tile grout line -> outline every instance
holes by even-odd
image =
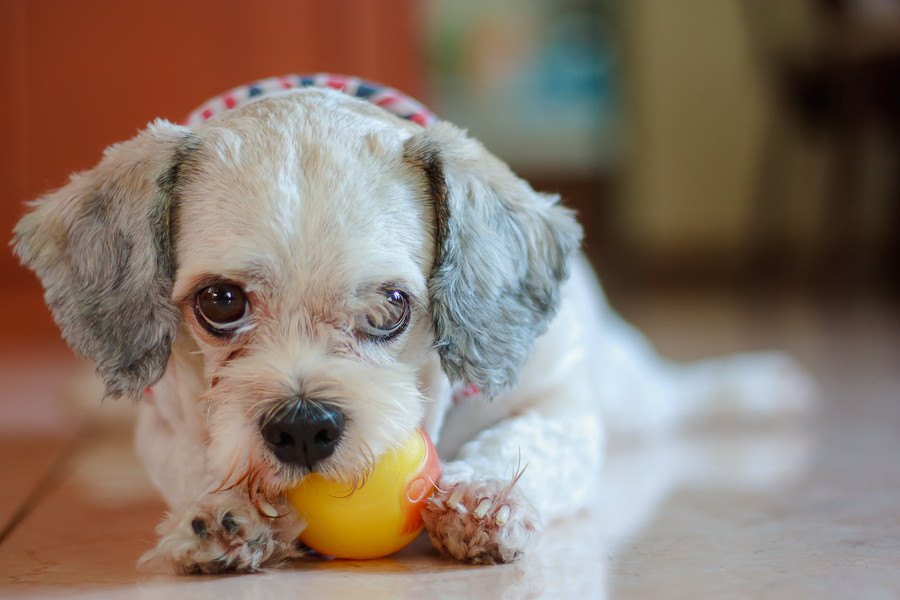
[[[85,440],[86,429],[78,426],[72,439],[63,446],[56,457],[0,531],[0,545],[2,545],[6,540],[51,491],[60,484],[69,469],[71,460]]]

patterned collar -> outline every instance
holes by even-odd
[[[397,116],[414,122],[424,127],[430,126],[437,121],[437,117],[420,103],[395,89],[355,77],[322,73],[311,75],[289,75],[264,79],[247,85],[239,86],[209,100],[194,111],[183,121],[182,125],[196,125],[224,112],[278,92],[294,89],[312,87],[337,89],[349,95],[366,100]]]

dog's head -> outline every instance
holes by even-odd
[[[170,379],[192,379],[209,420],[210,457],[226,485],[245,483],[252,491],[275,492],[291,484],[312,469],[348,480],[362,477],[373,460],[419,426],[426,406],[417,384],[419,371],[436,353],[449,379],[475,385],[488,397],[508,388],[556,309],[569,258],[582,234],[570,211],[556,204],[557,198],[536,193],[482,146],[448,123],[421,129],[373,106],[332,91],[306,90],[261,100],[189,129],[158,120],[130,141],[109,147],[98,167],[72,177],[68,185],[38,200],[15,229],[15,251],[44,283],[47,301],[67,342],[95,363],[110,395],[137,398],[169,369]]]

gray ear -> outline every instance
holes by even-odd
[[[490,398],[515,383],[521,367],[558,308],[561,283],[567,278],[569,259],[579,245],[583,233],[571,211],[557,204],[558,197],[537,193],[527,183],[513,174],[508,167],[460,130],[443,122],[412,137],[405,145],[405,159],[424,169],[435,208],[437,254],[429,282],[434,329],[444,370],[451,379],[472,384]]]
[[[107,395],[138,398],[145,387],[156,382],[163,374],[181,316],[170,300],[175,267],[172,248],[172,232],[179,172],[190,151],[193,140],[186,129],[159,120],[130,141],[108,147],[101,162],[92,170],[71,176],[69,184],[33,202],[32,209],[15,227],[13,243],[20,260],[37,274],[45,289],[45,298],[66,341],[76,351],[94,362],[106,385]]]

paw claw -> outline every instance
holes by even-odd
[[[510,506],[505,505],[500,507],[495,517],[495,521],[497,525],[502,527],[508,522],[511,512]]]
[[[479,564],[507,563],[518,559],[532,542],[539,528],[538,517],[533,508],[518,488],[508,481],[492,480],[460,482],[439,486],[444,491],[439,491],[426,507],[423,517],[429,536],[436,547],[444,553],[464,562]]]
[[[279,518],[280,514],[277,509],[268,502],[262,500],[260,504],[259,508],[264,515],[272,518]]]
[[[481,500],[474,510],[472,515],[477,519],[482,519],[489,511],[493,504],[493,500],[486,498]]]
[[[446,500],[446,506],[452,510],[456,510],[461,513],[468,512],[463,504],[462,506],[461,500],[464,494],[464,490],[462,486],[457,486]]]

